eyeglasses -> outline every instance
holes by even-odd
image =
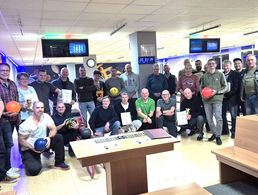
[[[164,95],[171,95],[169,94],[161,94]]]
[[[0,70],[0,72],[10,72],[10,70],[8,69],[4,69]]]

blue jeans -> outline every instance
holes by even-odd
[[[158,118],[156,118],[156,124],[158,128],[163,128],[163,126],[167,127],[169,134],[173,136],[173,137],[177,137],[178,133],[177,132],[176,121],[175,123],[174,115],[173,117],[169,116],[161,116]]]
[[[86,125],[87,127],[87,113],[88,111],[90,115],[91,115],[95,108],[95,104],[94,101],[90,101],[88,102],[79,102],[79,108],[82,116],[84,120],[84,122]]]
[[[250,96],[246,96],[245,99],[246,115],[257,114],[258,114],[258,96],[254,95]]]
[[[212,132],[216,137],[220,137],[222,132],[222,127],[223,123],[222,116],[222,102],[219,102],[215,103],[210,103],[212,104],[204,103],[204,106],[207,120],[209,125]],[[216,127],[213,120],[213,116],[215,116],[216,122]]]
[[[222,133],[227,134],[229,133],[228,122],[226,115],[227,117],[227,112],[228,110],[231,116],[231,133],[235,133],[236,123],[237,112],[238,108],[237,105],[232,105],[230,101],[231,100],[223,100],[222,112],[223,124],[223,128]]]
[[[117,135],[119,132],[120,126],[121,128],[121,123],[119,121],[115,121],[112,125],[111,123],[109,129],[111,131],[111,135]],[[99,127],[95,129],[95,131],[102,134],[103,137],[105,132],[105,131],[104,127]]]
[[[11,126],[9,122],[5,122],[7,123],[1,123],[0,126],[0,181],[5,177],[6,171],[8,171],[11,167],[11,163],[10,159],[11,153],[11,149],[13,145],[12,131]]]

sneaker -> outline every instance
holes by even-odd
[[[19,173],[20,171],[20,169],[15,167],[11,167],[9,170],[13,171],[11,172],[15,172]]]
[[[232,139],[235,139],[235,133],[232,133],[231,136]]]
[[[222,141],[221,141],[220,137],[216,137],[216,144],[218,145],[222,145]]]
[[[7,176],[0,182],[7,183],[13,183],[17,182],[17,179],[16,178],[12,178],[8,176]]]
[[[188,136],[191,136],[195,134],[195,131],[194,130],[190,130],[190,133],[188,133]]]
[[[56,164],[55,163],[55,167],[58,168],[62,169],[63,170],[69,170],[70,168],[70,166],[63,162],[64,163]]]
[[[179,129],[178,134],[182,134],[185,130],[186,129],[180,128],[180,131]]]
[[[198,141],[201,141],[203,138],[203,134],[199,134],[197,138]]]
[[[212,141],[216,139],[214,138],[216,138],[214,134],[209,138],[208,137],[208,141]]]
[[[11,178],[15,178],[14,179],[21,177],[20,176],[19,172],[15,171],[15,169],[10,168],[6,173],[7,176]]]

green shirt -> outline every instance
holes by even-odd
[[[152,110],[154,113],[155,109],[155,101],[152,99],[150,98],[149,97],[145,103],[142,99],[143,98],[138,98],[135,103],[136,109],[137,110],[139,110],[140,109],[142,113],[146,114],[144,115],[149,115],[149,114]],[[138,116],[138,117],[141,121],[144,119]]]
[[[256,94],[255,85],[255,81],[254,83],[255,78],[254,77],[254,73],[256,69],[251,69],[253,70],[249,70],[246,74],[244,78],[244,82],[245,94],[251,96],[251,95],[255,95]]]

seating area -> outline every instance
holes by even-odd
[[[238,117],[237,119],[236,134],[234,146],[218,149],[211,151],[216,155],[218,162],[219,160],[220,183],[227,183],[240,180],[246,180],[254,182],[258,182],[258,136],[257,131],[258,119],[258,115],[249,115],[251,116]]]

